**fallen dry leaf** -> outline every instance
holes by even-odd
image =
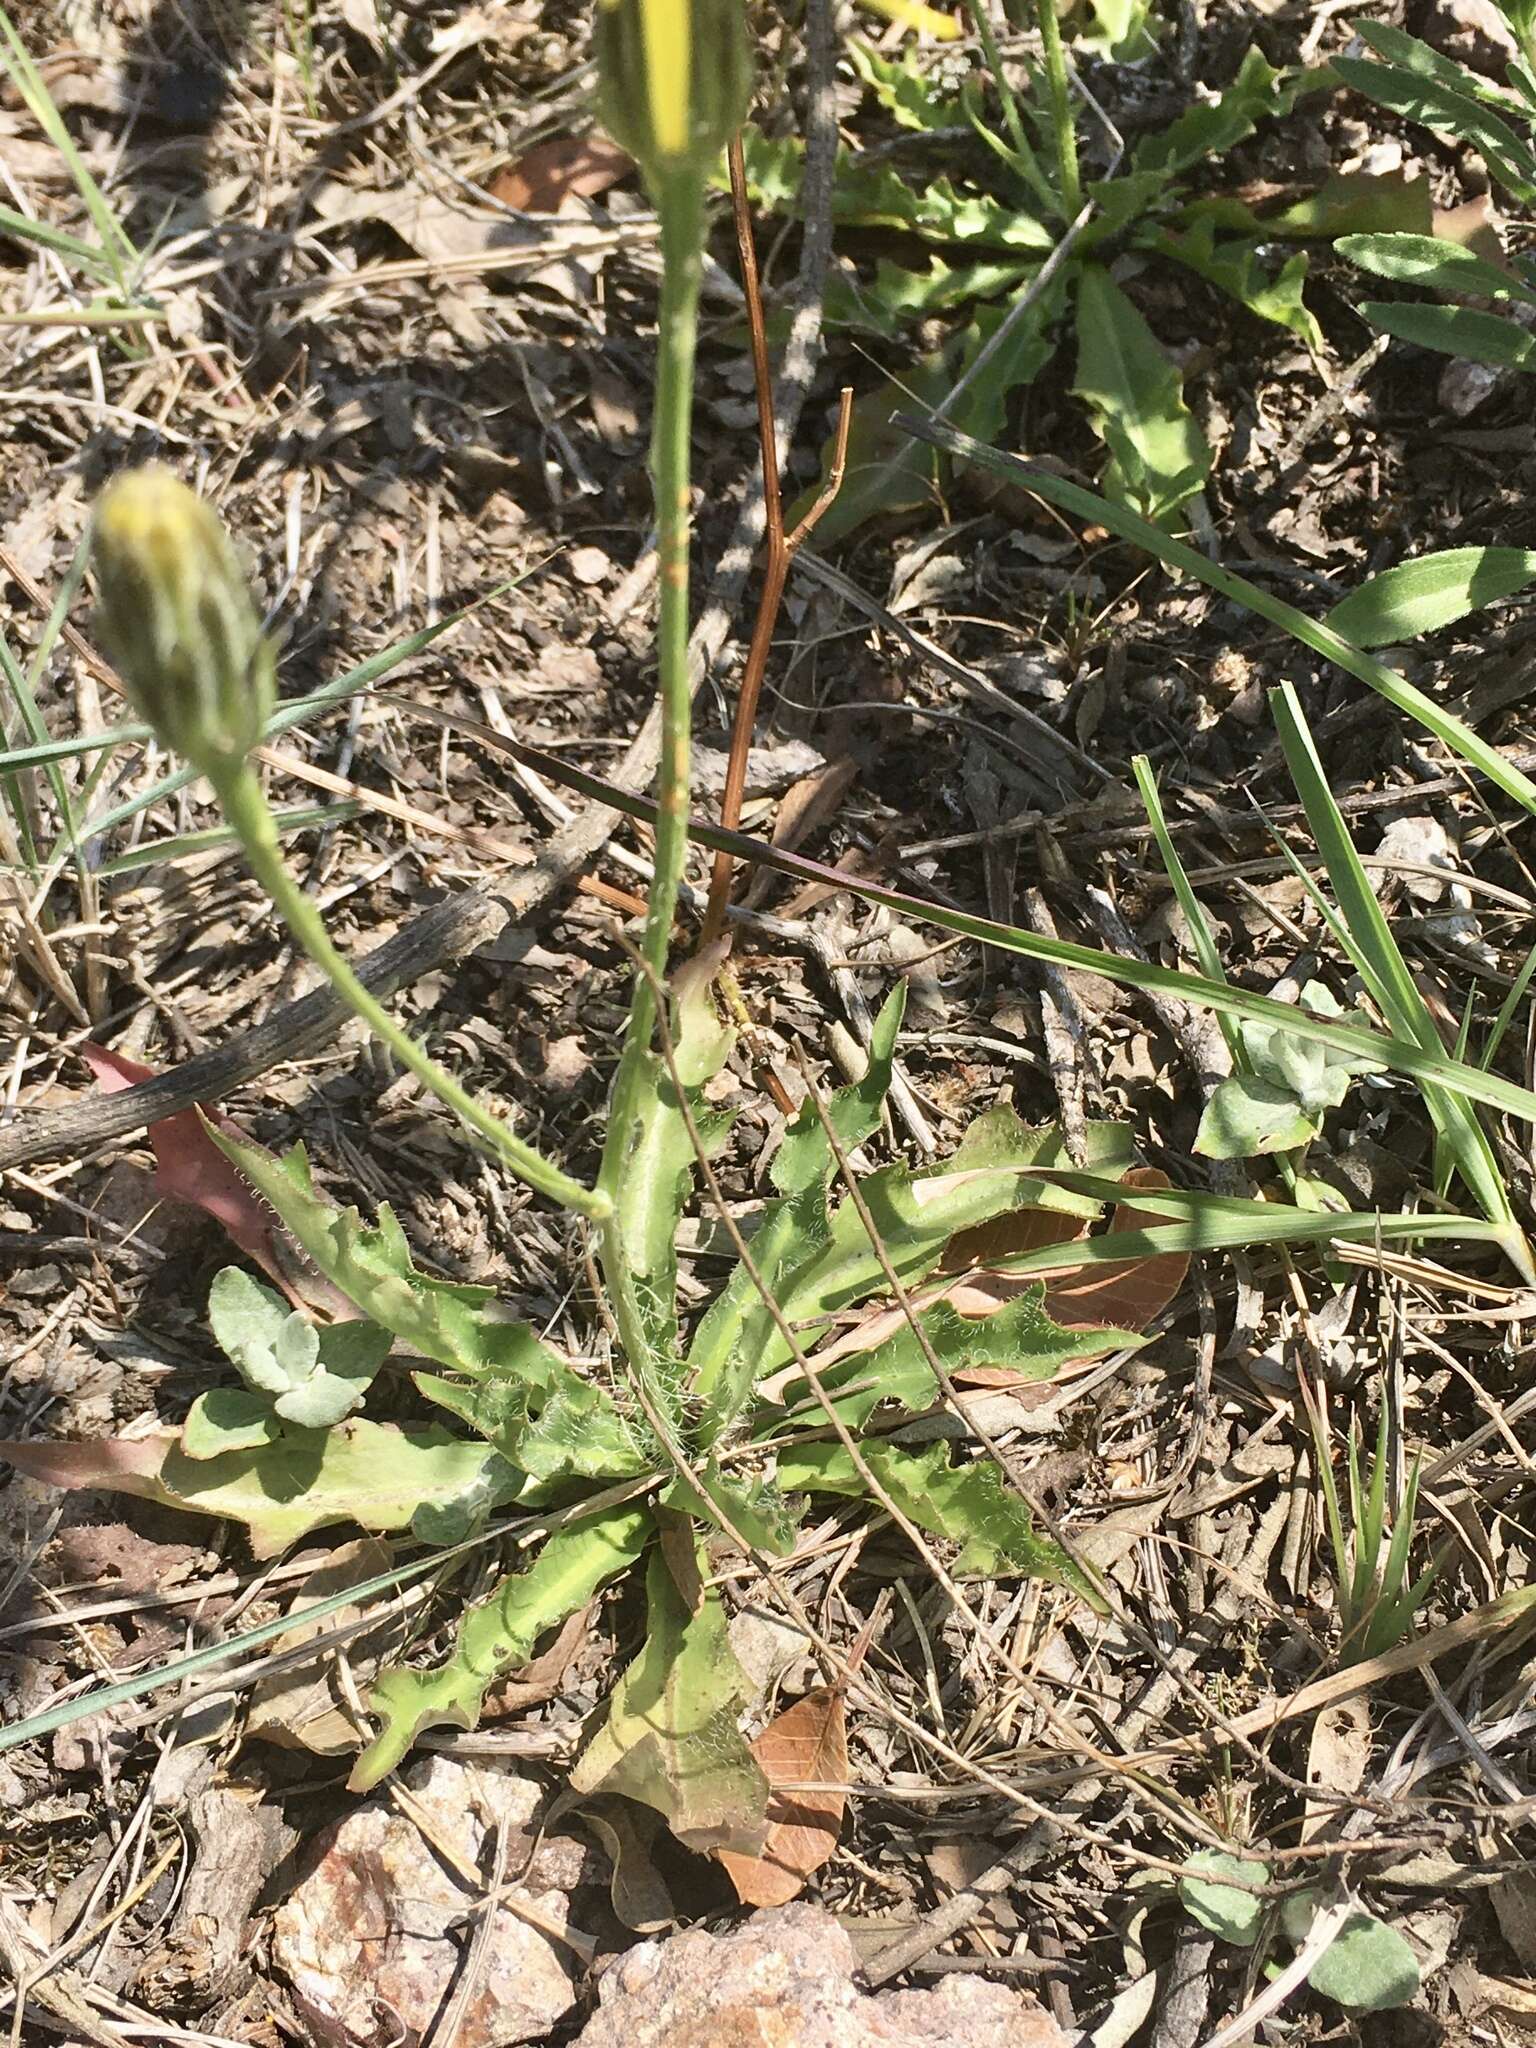
[[[1330,1794],[1349,1796],[1360,1790],[1369,1768],[1372,1743],[1369,1708],[1363,1697],[1338,1701],[1320,1711],[1314,1724],[1308,1751],[1307,1784]],[[1307,1841],[1337,1815],[1337,1799],[1309,1801],[1301,1828],[1301,1840]]]
[[[766,1907],[786,1904],[800,1893],[807,1878],[830,1858],[836,1848],[847,1797],[841,1788],[848,1769],[843,1694],[839,1687],[822,1687],[811,1692],[773,1719],[752,1746],[753,1755],[770,1785],[765,1840],[757,1857],[722,1850],[716,1851],[743,1904]]]
[[[492,198],[517,212],[556,213],[567,198],[595,197],[634,171],[634,160],[601,132],[594,130],[582,136],[557,137],[536,146],[497,175],[488,189]]]
[[[594,1607],[591,1602],[565,1619],[550,1647],[489,1689],[482,1706],[481,1723],[485,1726],[555,1698],[562,1690],[568,1669],[589,1633]]]
[[[1086,1233],[1087,1219],[1059,1209],[1029,1208],[1015,1211],[954,1235],[945,1249],[939,1270],[949,1273],[982,1271],[1051,1245],[1075,1241]]]
[[[282,1290],[296,1307],[312,1309],[332,1321],[355,1320],[361,1313],[352,1302],[328,1282],[276,1224],[272,1214],[208,1136],[203,1117],[247,1144],[252,1142],[238,1124],[214,1107],[203,1105],[149,1123],[146,1131],[157,1162],[153,1188],[162,1198],[202,1209],[219,1223],[236,1246],[250,1257]],[[115,1093],[156,1076],[158,1069],[87,1041],[80,1051],[103,1093]]]
[[[215,1218],[234,1242],[275,1279],[282,1279],[273,1247],[270,1216],[237,1171],[211,1141],[195,1108],[152,1122],[147,1131],[157,1162],[155,1189],[162,1197],[198,1207]],[[157,1069],[87,1041],[80,1051],[103,1093],[113,1094],[156,1076]],[[244,1140],[245,1134],[217,1111],[208,1112],[216,1122]]]
[[[794,782],[780,800],[771,835],[773,846],[794,850],[815,832],[836,818],[848,793],[858,776],[858,763],[850,756],[842,756]]]
[[[176,1432],[160,1430],[143,1436],[97,1439],[75,1442],[51,1440],[0,1441],[0,1458],[28,1477],[64,1491],[100,1489],[163,1500],[166,1496],[159,1476],[167,1454],[176,1441]]]
[[[250,1696],[246,1730],[280,1747],[305,1749],[320,1755],[343,1755],[362,1748],[365,1736],[354,1713],[338,1702],[333,1659],[325,1657],[259,1679]],[[290,1610],[298,1611],[387,1570],[394,1559],[394,1546],[382,1538],[367,1537],[341,1545],[321,1559],[290,1597]],[[386,1659],[397,1663],[408,1629],[408,1617],[402,1613],[384,1618],[376,1627],[348,1640],[345,1654],[355,1680],[364,1691]],[[311,1622],[298,1622],[283,1639],[292,1648],[320,1634],[359,1621],[366,1609],[350,1605]]]
[[[1435,210],[1432,226],[1434,236],[1468,249],[1502,269],[1511,270],[1501,240],[1491,195],[1483,193],[1457,206]]]
[[[943,1270],[964,1275],[962,1283],[948,1289],[948,1298],[961,1314],[983,1316],[1044,1278],[1044,1309],[1064,1329],[1116,1328],[1141,1334],[1183,1285],[1189,1255],[1177,1251],[1095,1265],[1075,1263],[1066,1251],[1059,1271],[1024,1275],[997,1269],[1006,1261],[1057,1244],[1069,1246],[1084,1234],[1083,1220],[1052,1209],[1021,1210],[955,1236],[945,1254]],[[1116,1205],[1108,1228],[1112,1234],[1144,1229],[1167,1221],[1127,1200]],[[1168,1176],[1153,1168],[1132,1168],[1122,1178],[1127,1191],[1169,1187]]]
[[[1047,1279],[1044,1308],[1064,1328],[1112,1326],[1140,1334],[1165,1309],[1184,1282],[1190,1260],[1187,1252],[1164,1252],[1154,1256],[1079,1268],[1074,1273]],[[1167,1219],[1128,1202],[1117,1203],[1109,1227],[1111,1234],[1135,1231],[1165,1223]],[[1171,1185],[1168,1176],[1154,1168],[1135,1168],[1123,1175],[1124,1187],[1160,1190]]]

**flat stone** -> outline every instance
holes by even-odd
[[[467,1915],[479,1896],[386,1793],[364,1803],[324,1833],[316,1861],[275,1916],[273,1954],[315,2039],[329,2048],[421,2048],[455,1991],[478,1919]],[[580,1959],[557,1938],[568,1927],[569,1898],[548,1880],[587,1875],[575,1845],[557,1841],[558,1857],[540,1852],[528,1876],[535,1889],[514,1888],[524,1913],[505,1905],[496,1911],[485,1951],[476,1958],[475,1994],[455,2038],[457,2048],[514,2048],[514,2044],[543,2041],[575,2002]],[[544,1788],[514,1771],[433,1756],[406,1775],[405,1784],[439,1842],[452,1847],[466,1870],[483,1869],[482,1849],[492,1824],[513,1834],[508,1868],[520,1870]]]
[[[853,1982],[858,1959],[850,1938],[833,1916],[815,1905],[795,1904],[754,1914],[741,1927],[721,1935],[698,1930],[642,1943],[617,1962],[601,1982],[599,2010],[579,2036],[573,2048],[1066,2048],[1066,2039],[1048,2014],[1013,1990],[980,1977],[949,1975],[934,1989],[862,1993]]]

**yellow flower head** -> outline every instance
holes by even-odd
[[[751,88],[751,64],[741,0],[598,0],[595,36],[602,115],[612,137],[635,157],[653,188],[670,173],[690,166],[701,174],[709,168],[744,119]]]
[[[275,697],[274,662],[235,549],[215,511],[164,467],[153,465],[123,474],[108,487],[97,504],[93,529],[93,560],[98,588],[100,632],[135,707],[165,745],[214,778],[246,755],[260,738]]]

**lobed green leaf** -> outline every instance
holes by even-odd
[[[530,1660],[540,1635],[578,1610],[638,1557],[652,1524],[645,1509],[610,1509],[585,1521],[572,1522],[552,1532],[530,1569],[505,1579],[489,1599],[465,1610],[459,1622],[454,1654],[432,1673],[403,1669],[388,1673],[374,1686],[368,1702],[383,1724],[352,1770],[348,1789],[369,1790],[400,1762],[426,1727],[446,1724],[469,1730],[476,1726],[487,1689],[500,1675]]]
[[[753,1854],[761,1846],[769,1785],[740,1732],[739,1714],[749,1695],[748,1681],[731,1648],[720,1594],[702,1587],[701,1562],[689,1536],[674,1528],[668,1544],[653,1551],[647,1573],[647,1626],[643,1647],[618,1681],[605,1720],[570,1775],[570,1788],[580,1796],[620,1794],[655,1809],[682,1843],[701,1852],[722,1846]],[[689,1583],[680,1589],[668,1559],[669,1549]]]
[[[1104,1603],[1089,1579],[1054,1540],[1038,1534],[1025,1501],[1006,1489],[996,1465],[988,1459],[951,1465],[948,1444],[938,1441],[913,1450],[895,1443],[874,1441],[859,1446],[865,1464],[895,1505],[917,1527],[960,1544],[954,1575],[993,1578],[1022,1575],[1060,1582],[1101,1612]],[[827,1492],[867,1499],[870,1490],[846,1448],[837,1442],[794,1446],[780,1453],[776,1464],[779,1482],[786,1492]]]

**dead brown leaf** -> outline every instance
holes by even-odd
[[[716,1851],[743,1904],[755,1906],[781,1906],[797,1896],[807,1879],[835,1853],[846,1802],[847,1747],[843,1695],[839,1687],[821,1687],[809,1693],[775,1718],[753,1744],[753,1754],[770,1785],[765,1842],[758,1856]]]
[[[488,1724],[553,1699],[562,1689],[568,1669],[587,1636],[594,1609],[590,1603],[567,1618],[548,1649],[488,1691],[482,1709],[482,1724]]]
[[[343,1755],[360,1749],[366,1736],[333,1684],[333,1659],[327,1657],[259,1679],[251,1695],[247,1724],[249,1731],[280,1747],[305,1749],[320,1755]],[[292,1597],[291,1606],[297,1611],[389,1569],[395,1548],[383,1538],[368,1537],[336,1547],[302,1583]],[[408,1616],[399,1613],[347,1642],[347,1659],[358,1685],[366,1687],[386,1659],[397,1660],[408,1628]],[[362,1618],[364,1607],[349,1605],[315,1621],[296,1625],[284,1639],[285,1649]]]
[[[1369,1707],[1363,1698],[1338,1701],[1320,1711],[1314,1724],[1308,1752],[1307,1782],[1322,1791],[1347,1796],[1356,1793],[1364,1782],[1371,1758],[1371,1732]],[[1302,1841],[1310,1840],[1336,1813],[1336,1800],[1309,1801],[1300,1832]]]
[[[517,212],[556,213],[567,199],[595,197],[634,171],[633,159],[597,129],[582,136],[559,136],[536,146],[496,176],[488,189],[492,198]]]
[[[207,1105],[155,1120],[146,1129],[156,1159],[155,1192],[164,1199],[200,1208],[221,1225],[233,1243],[273,1279],[296,1307],[310,1308],[332,1321],[355,1320],[362,1312],[328,1281],[276,1224],[276,1219],[209,1137],[204,1118],[245,1143],[251,1142],[236,1123],[216,1108]],[[113,1050],[87,1042],[79,1049],[103,1093],[114,1093],[153,1077],[158,1070]]]
[[[1044,1306],[1048,1314],[1063,1328],[1096,1328],[1108,1325],[1141,1334],[1181,1288],[1190,1262],[1186,1252],[1167,1252],[1148,1257],[1079,1268],[1073,1273],[1047,1279]],[[1167,1220],[1128,1201],[1117,1204],[1110,1222],[1110,1233],[1137,1231],[1157,1225]],[[1171,1185],[1167,1176],[1157,1169],[1137,1168],[1127,1172],[1122,1183],[1128,1188],[1163,1189]]]
[[[1490,194],[1484,193],[1454,207],[1434,211],[1432,231],[1435,237],[1466,248],[1502,269],[1510,269],[1499,234],[1497,220]]]
[[[780,800],[771,835],[773,846],[794,850],[835,818],[858,775],[858,765],[849,757],[835,759],[793,783]],[[754,878],[746,900],[752,905],[766,898],[773,881],[771,871],[762,868]]]
[[[1178,1291],[1188,1270],[1188,1254],[1175,1252],[1092,1265],[1074,1262],[1066,1251],[1060,1271],[1045,1273],[1044,1309],[1063,1329],[1116,1329],[1142,1333]],[[962,1315],[984,1315],[1040,1281],[1042,1274],[1014,1275],[999,1269],[1007,1261],[1056,1244],[1070,1245],[1083,1235],[1083,1221],[1059,1211],[1030,1208],[956,1235],[945,1254],[944,1270],[966,1274],[963,1284],[948,1291],[949,1299]],[[1167,1220],[1128,1201],[1117,1204],[1108,1227],[1112,1233],[1136,1231]],[[1128,1191],[1167,1188],[1168,1177],[1154,1168],[1132,1168],[1121,1183]]]
[[[1058,1209],[1032,1208],[1018,1210],[956,1234],[945,1249],[940,1270],[952,1273],[987,1270],[1045,1247],[1074,1241],[1084,1235],[1087,1227],[1086,1219]]]

